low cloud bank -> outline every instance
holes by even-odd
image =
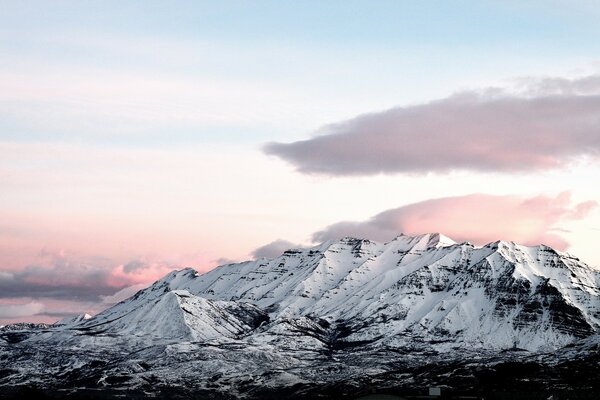
[[[567,249],[569,244],[562,234],[561,223],[583,219],[599,205],[596,201],[573,203],[570,192],[564,192],[554,196],[541,196],[527,197],[508,195],[504,196],[481,194],[431,199],[383,211],[364,221],[340,221],[312,234],[311,239],[313,243],[319,243],[329,240],[337,240],[346,236],[371,239],[382,242],[389,241],[402,233],[412,235],[435,232],[440,232],[459,242],[466,241],[479,245],[499,240],[507,240],[526,245],[545,244],[559,250]],[[255,250],[252,254],[257,258],[261,256],[272,258],[282,254],[285,249],[303,247],[284,240],[277,240]]]
[[[558,225],[562,222],[581,219],[599,205],[594,201],[588,201],[572,205],[570,192],[564,192],[554,197],[544,196],[528,197],[475,194],[463,196],[432,199],[384,211],[365,221],[344,221],[331,225],[312,235],[312,241],[317,242],[348,236],[362,237],[380,241],[387,241],[402,233],[413,235],[432,232],[440,232],[457,241],[469,241],[479,245],[498,240],[508,240],[527,245],[545,244],[560,250],[568,248],[568,243],[560,234]]]

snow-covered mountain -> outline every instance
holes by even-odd
[[[191,294],[186,290],[170,288],[164,279],[156,283],[146,290],[89,320],[75,328],[88,332],[97,332],[110,333],[116,335],[150,336],[159,339],[173,339],[195,341],[214,339],[236,338],[252,331],[261,322],[266,318],[266,313],[251,304],[238,302],[211,300]]]
[[[386,244],[349,238],[308,249],[289,250],[277,258],[225,265],[201,275],[191,268],[173,272],[128,300],[82,324],[86,328],[101,327],[115,333],[171,337],[175,333],[165,331],[171,328],[193,331],[196,338],[236,337],[255,328],[254,320],[263,320],[261,309],[273,321],[304,317],[324,319],[329,325],[343,325],[346,341],[381,341],[388,345],[407,345],[414,339],[496,349],[522,348],[529,350],[555,349],[595,332],[600,325],[600,273],[572,256],[558,252],[546,246],[527,247],[501,241],[478,247],[465,243],[458,244],[438,233],[418,236],[400,236]],[[248,315],[249,324],[237,320],[231,313]]]
[[[217,391],[241,384],[247,374],[261,388],[289,388],[295,385],[333,384],[359,376],[374,376],[390,372],[390,368],[412,368],[430,363],[452,363],[471,358],[488,365],[520,357],[543,357],[549,364],[553,354],[584,354],[570,349],[590,348],[600,330],[600,272],[570,255],[542,245],[531,247],[500,241],[481,246],[455,242],[439,233],[416,236],[402,235],[387,243],[349,238],[333,241],[308,249],[292,249],[275,258],[224,265],[201,275],[192,269],[174,271],[132,297],[91,318],[81,318],[7,338],[1,350],[10,356],[4,357],[29,371],[46,363],[81,374],[86,362],[104,360],[100,350],[121,361],[108,368],[104,361],[94,369],[100,374],[95,384],[108,385],[112,376],[122,376],[124,387],[143,387],[151,378],[171,384],[193,377],[197,389]],[[17,354],[33,346],[42,349],[49,345],[64,349],[62,353],[45,354],[28,361]],[[19,382],[18,373],[0,379],[0,385]],[[77,349],[79,357],[65,349]]]

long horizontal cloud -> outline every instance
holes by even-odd
[[[557,224],[571,220],[583,219],[598,204],[594,201],[572,204],[570,193],[564,192],[555,197],[541,196],[534,197],[500,196],[481,194],[433,199],[404,206],[379,213],[367,221],[356,222],[348,221],[336,223],[314,234],[312,240],[317,242],[349,236],[360,237],[381,241],[390,240],[401,233],[410,234],[418,234],[439,231],[457,241],[469,241],[476,244],[483,244],[501,239],[508,240],[527,245],[536,245],[542,243],[561,250],[568,248],[568,243],[560,234]]]
[[[34,301],[30,301],[32,302],[17,304],[0,304],[0,318],[11,318],[28,317],[36,315],[41,313],[45,310],[45,306],[42,303]]]
[[[7,271],[0,271],[0,324],[25,320],[37,322],[53,322],[65,316],[71,316],[85,312],[94,313],[126,298],[150,283],[174,269],[183,265],[158,260],[136,259],[124,264],[119,264],[110,259],[98,257],[82,257],[62,251],[51,251],[43,250],[38,253],[37,262],[18,269]]]
[[[133,285],[149,283],[180,266],[158,261],[134,260],[123,265],[116,264],[109,259],[88,257],[84,259],[60,253],[48,253],[40,252],[40,263],[32,265],[28,265],[18,270],[0,273],[0,298],[30,297],[35,298],[48,298],[68,300],[99,301],[106,296],[112,296],[118,291]]]
[[[264,148],[265,153],[277,156],[293,164],[300,172],[335,175],[365,175],[381,173],[410,173],[447,172],[451,170],[495,171],[508,172],[540,170],[563,166],[583,156],[597,157],[600,153],[600,77],[596,75],[574,80],[555,78],[528,82],[524,93],[517,95],[491,89],[478,93],[466,92],[426,104],[395,108],[382,112],[364,115],[347,121],[324,127],[316,137],[291,143],[269,143]]]
[[[111,280],[111,270],[104,267],[66,262],[49,267],[37,265],[30,265],[18,271],[3,274],[0,278],[0,297],[5,298],[23,297],[44,298],[90,300],[97,300],[102,295],[109,295],[124,287],[126,283],[120,284]]]

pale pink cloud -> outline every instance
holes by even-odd
[[[465,92],[441,100],[419,105],[393,108],[386,111],[366,115],[324,127],[312,138],[291,143],[268,143],[264,149],[266,153],[280,157],[294,165],[300,172],[335,175],[365,175],[381,173],[421,173],[434,172],[443,173],[453,170],[493,171],[510,172],[543,170],[564,166],[583,157],[595,159],[600,155],[600,88],[598,75],[579,79],[540,79],[530,85],[526,92],[516,95],[493,89],[477,92]]]
[[[390,240],[401,233],[412,235],[439,231],[457,241],[469,241],[479,245],[498,240],[507,240],[527,245],[545,244],[560,250],[568,248],[568,242],[560,234],[560,223],[583,218],[598,205],[595,201],[588,201],[577,204],[572,204],[570,192],[563,192],[555,197],[543,196],[530,197],[500,196],[481,194],[433,199],[411,204],[379,213],[367,221],[354,222],[348,221],[336,223],[314,234],[312,239],[317,242],[348,236],[362,237],[382,241]]]
[[[159,201],[151,216],[147,216],[148,211],[141,205],[141,209],[131,209],[120,204],[114,212],[102,200],[99,204],[89,203],[82,209],[77,209],[80,203],[73,202],[70,210],[54,208],[55,204],[50,202],[48,208],[36,207],[32,210],[12,209],[0,210],[0,269],[7,271],[21,269],[26,265],[39,264],[40,248],[53,252],[63,249],[70,253],[71,258],[99,255],[110,259],[116,264],[124,264],[139,259],[147,263],[162,261],[166,263],[195,267],[201,270],[205,270],[214,266],[214,259],[222,254],[241,255],[246,251],[232,251],[229,243],[201,228],[201,224],[190,224],[188,220],[180,215],[182,210],[171,210],[167,213],[161,212],[159,207],[168,203]],[[40,198],[53,195],[41,193]],[[216,217],[209,222],[217,221]],[[221,227],[224,234],[226,229]]]
[[[174,269],[190,266],[198,266],[194,263],[185,263],[162,260],[155,260],[146,258],[132,260],[124,264],[119,265],[111,269],[110,274],[112,282],[118,282],[122,288],[123,284],[129,286],[131,285],[148,284],[162,277]]]
[[[272,258],[276,257],[280,255],[285,251],[289,249],[296,248],[300,248],[304,246],[302,246],[283,239],[279,239],[272,242],[257,248],[251,254],[255,259],[262,258]]]

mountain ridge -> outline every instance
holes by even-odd
[[[428,383],[463,372],[465,360],[478,367],[468,373],[477,375],[478,368],[493,369],[495,365],[526,360],[545,370],[575,360],[593,367],[590,350],[600,348],[600,272],[571,255],[545,246],[524,246],[501,240],[481,246],[455,242],[439,233],[414,236],[401,235],[386,243],[348,237],[309,248],[287,250],[277,257],[223,265],[201,275],[191,267],[171,272],[133,296],[88,319],[81,317],[70,323],[14,332],[0,332],[1,368],[17,366],[48,385],[66,384],[65,378],[51,379],[33,372],[42,365],[54,365],[60,377],[66,371],[82,379],[92,379],[95,386],[107,387],[112,378],[122,390],[140,389],[153,391],[153,384],[206,390],[213,395],[229,391],[247,397],[253,391],[272,390],[279,394],[294,387],[319,388],[358,378],[372,386],[374,377],[384,374],[393,384],[408,387],[426,376]],[[0,380],[0,387],[32,379],[24,373],[12,373]],[[444,374],[437,376],[414,374],[432,363],[448,368]],[[31,348],[38,349],[32,359]]]
[[[527,300],[526,305],[534,311],[547,310],[552,305],[536,302],[536,290],[549,292],[568,315],[556,314],[549,316],[554,320],[568,317],[579,326],[578,330],[555,324],[558,330],[571,334],[576,338],[596,330],[599,326],[597,301],[599,276],[598,271],[567,254],[558,252],[546,246],[521,246],[510,242],[498,241],[482,246],[474,246],[468,243],[456,243],[438,234],[415,236],[402,235],[384,244],[362,239],[346,238],[307,249],[288,250],[278,257],[221,266],[201,275],[191,268],[171,273],[153,285],[167,285],[171,290],[184,289],[198,296],[213,300],[244,301],[268,311],[272,318],[314,315],[324,318],[330,323],[379,313],[379,317],[398,318],[402,310],[397,306],[412,297],[418,300],[401,307],[408,314],[418,306],[423,309],[422,303],[433,302],[429,310],[422,310],[422,317],[413,319],[412,324],[425,323],[432,329],[441,324],[450,325],[448,314],[435,323],[431,308],[448,308],[450,304],[461,317],[467,310],[456,308],[455,300],[460,294],[459,282],[464,290],[472,287],[473,279],[485,278],[480,286],[486,293],[473,293],[467,301],[480,302],[500,285],[506,290],[519,290],[519,300]],[[569,340],[559,333],[545,329],[555,339],[554,348],[566,344]],[[521,316],[513,315],[517,320],[517,325],[524,326],[529,311],[521,309]],[[503,307],[510,304],[509,296],[516,294],[509,291],[503,298]],[[391,306],[396,306],[396,314],[382,311]],[[521,347],[533,349],[538,345],[520,343]],[[452,296],[440,296],[440,291],[448,294],[451,287],[454,291]],[[502,315],[504,309],[497,304],[496,315]],[[549,320],[535,328],[539,332],[539,326],[548,327]],[[398,301],[384,301],[385,296]],[[343,307],[350,302],[352,307]]]

